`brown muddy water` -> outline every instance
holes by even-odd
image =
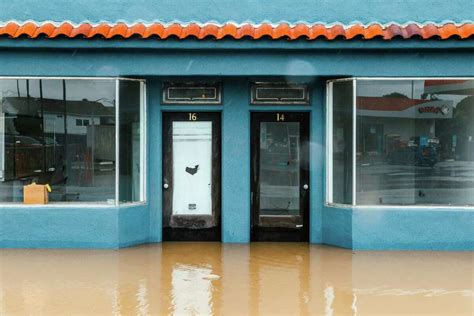
[[[337,248],[295,243],[257,243],[249,245],[226,245],[218,243],[164,243],[118,250],[26,250],[6,249],[0,250],[0,315],[137,315],[160,314],[183,315],[378,315],[474,315],[474,254],[470,252],[353,252]]]

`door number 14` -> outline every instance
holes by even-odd
[[[282,122],[285,121],[285,115],[282,113],[278,113],[277,112],[276,117],[277,122],[281,122],[280,121]]]

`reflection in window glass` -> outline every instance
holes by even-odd
[[[300,122],[260,122],[260,157],[259,161],[260,203],[260,215],[300,215],[300,209],[299,193],[300,183]]]
[[[122,202],[133,202],[140,201],[143,181],[141,177],[142,164],[141,137],[141,122],[142,118],[141,105],[141,83],[138,81],[120,81],[119,86],[119,118],[120,122],[119,129],[120,140],[119,157],[120,161],[119,165],[120,170],[119,199]]]
[[[89,202],[114,200],[115,193],[115,80],[40,80],[11,79],[0,81],[0,202],[21,202],[23,198],[23,186],[30,183],[50,184],[53,190],[50,194],[50,201],[70,201]]]
[[[474,112],[474,81],[464,80],[401,80],[357,81],[357,196],[357,203],[363,205],[375,204],[420,205],[432,204],[443,205],[474,205]]]
[[[333,82],[333,93],[332,97],[333,101],[332,126],[333,126],[332,137],[332,162],[333,166],[332,185],[333,198],[332,202],[344,204],[352,204],[352,167],[353,163],[352,156],[353,115],[353,81]]]

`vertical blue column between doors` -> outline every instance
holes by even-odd
[[[325,80],[318,80],[312,83],[311,105],[312,109],[311,113],[310,130],[310,197],[310,243],[322,243],[322,217],[325,195],[325,153],[326,149],[325,144],[325,128],[326,130],[325,113],[326,103],[325,84]]]
[[[222,241],[229,243],[246,243],[250,241],[250,116],[248,104],[248,86],[246,81],[242,80],[234,80],[224,82],[224,91],[225,91],[223,116],[222,117]]]

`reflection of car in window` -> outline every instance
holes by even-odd
[[[418,147],[417,153],[416,158],[417,156],[416,165],[427,165],[431,167],[432,167],[438,162],[436,149],[434,147],[430,146],[426,146],[422,147]]]
[[[47,137],[36,137],[21,135],[9,134],[5,134],[4,144],[5,146],[5,162],[7,165],[3,180],[14,180],[19,179],[26,180],[31,178],[38,181],[38,177],[44,178],[44,176],[57,170],[59,168],[61,171],[63,162],[60,156],[63,150],[63,146],[58,144],[53,138]],[[44,180],[50,183],[48,179]]]
[[[436,138],[427,139],[423,140],[423,138],[416,136],[418,137],[412,137],[408,143],[407,147],[403,147],[393,151],[387,156],[387,161],[392,164],[412,165],[419,166],[426,166],[433,167],[438,161],[438,152],[437,148],[440,141]],[[421,144],[420,143],[420,139],[422,139]]]
[[[15,142],[15,144],[20,145],[40,146],[42,146],[41,142],[38,140],[32,137],[24,136],[14,136]]]

